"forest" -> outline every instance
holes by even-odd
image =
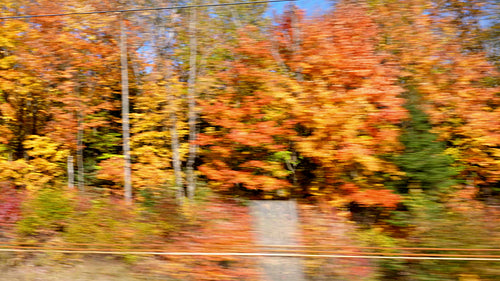
[[[250,247],[252,239],[247,207],[251,200],[295,200],[299,206],[303,246],[360,246],[376,248],[379,254],[403,254],[412,249],[424,254],[489,257],[497,261],[401,259],[305,259],[307,280],[496,280],[500,274],[500,1],[494,0],[330,0],[330,8],[311,13],[290,1],[282,12],[269,15],[269,3],[252,4],[253,0],[98,0],[0,0],[0,249],[38,247],[135,249],[141,245],[149,248],[207,250]],[[112,260],[126,265],[134,273],[172,280],[259,280],[255,259],[236,257],[139,257],[131,254]],[[0,269],[11,270],[33,260],[48,266],[77,262],[76,254],[0,252]]]

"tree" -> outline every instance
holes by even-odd
[[[187,95],[188,103],[188,113],[189,135],[189,150],[188,159],[186,165],[187,193],[188,198],[193,199],[196,185],[194,170],[194,166],[197,153],[197,147],[196,143],[197,135],[197,121],[198,117],[196,105],[196,87],[197,65],[197,14],[198,12],[196,8],[192,8],[190,12],[189,27],[189,71]],[[195,5],[199,2],[195,1]]]
[[[123,139],[124,170],[124,193],[125,201],[130,203],[132,199],[131,167],[130,150],[130,134],[129,113],[130,109],[129,104],[129,96],[128,73],[127,45],[126,42],[127,40],[124,20],[123,13],[120,22],[121,35],[120,38],[121,65],[121,69],[122,97],[122,117]]]
[[[487,18],[490,23],[487,29],[483,32],[485,49],[489,57],[491,62],[496,65],[497,68],[500,68],[500,1],[494,1],[489,8]],[[500,83],[497,79],[497,85]]]
[[[133,18],[143,26],[151,26],[141,33],[146,46],[154,46],[150,53],[146,47],[147,55],[153,62],[150,73],[146,73],[142,78],[141,95],[134,98],[136,112],[132,116],[132,127],[134,134],[132,138],[132,153],[136,162],[134,166],[136,178],[146,185],[146,170],[155,171],[165,176],[163,183],[174,185],[179,199],[184,196],[192,197],[194,193],[197,161],[197,146],[196,139],[200,129],[199,115],[202,108],[198,104],[200,100],[210,100],[216,93],[211,90],[217,82],[213,78],[215,73],[225,68],[224,61],[234,59],[230,49],[236,42],[235,31],[250,21],[259,22],[265,8],[260,5],[248,13],[249,9],[241,7],[227,8],[196,8],[196,19],[193,19],[194,10],[168,10],[156,12],[152,14],[137,15]],[[157,164],[160,158],[173,163],[164,165],[160,170]],[[147,181],[157,183],[161,182],[155,177]],[[208,32],[212,36],[200,36]],[[143,4],[155,5],[154,1]],[[181,168],[185,167],[185,175]],[[145,136],[151,137],[146,141]],[[161,147],[166,145],[171,147]]]
[[[294,146],[301,155],[316,165],[314,169],[315,179],[307,185],[310,193],[333,200],[351,200],[370,205],[394,206],[399,197],[383,186],[384,176],[399,176],[396,167],[378,155],[394,151],[399,129],[397,125],[405,115],[399,95],[403,90],[395,84],[397,71],[394,67],[384,64],[385,56],[377,53],[375,48],[377,29],[363,9],[355,5],[342,4],[334,15],[326,16],[320,19],[294,23],[294,13],[286,13],[273,30],[272,39],[262,39],[255,28],[247,31],[240,39],[240,43],[235,53],[236,60],[218,75],[223,83],[214,99],[203,104],[204,120],[210,125],[200,137],[200,144],[205,150],[201,171],[223,189],[239,186],[249,189],[273,190],[290,186],[284,160]],[[300,40],[294,39],[300,31]]]
[[[174,65],[176,64],[174,54],[175,54],[177,35],[179,31],[179,12],[170,10],[160,12],[145,18],[146,21],[153,31],[147,35],[146,41],[153,45],[153,50],[150,55],[153,57],[154,64],[152,73],[146,78],[151,79],[145,83],[144,93],[146,96],[142,98],[140,104],[141,108],[140,113],[144,113],[143,109],[157,111],[156,118],[152,120],[147,121],[141,118],[142,122],[136,125],[143,132],[150,131],[150,134],[168,141],[168,144],[163,141],[155,144],[151,143],[157,157],[169,157],[164,159],[172,164],[163,166],[168,167],[173,169],[173,173],[162,173],[169,178],[164,178],[164,182],[168,182],[173,181],[172,185],[174,185],[177,201],[181,202],[185,196],[184,177],[182,170],[182,160],[185,154],[182,146],[181,141],[184,136],[184,131],[181,94],[182,94],[183,83],[179,80],[179,76],[175,71]],[[170,151],[165,153],[165,147],[159,147],[155,145],[161,143],[170,145]],[[155,102],[147,101],[147,97],[157,99]],[[156,87],[149,83],[158,83],[160,87]],[[137,143],[143,142],[143,135],[142,135]],[[155,5],[157,1],[152,1],[149,5]],[[168,131],[168,138],[164,133]],[[147,115],[142,116],[149,120]],[[160,92],[162,96],[157,96]],[[148,123],[151,127],[147,128]],[[147,164],[143,161],[142,165]],[[143,102],[149,102],[149,105]]]
[[[374,19],[383,26],[384,39],[379,46],[392,54],[392,60],[398,63],[404,71],[402,77],[410,78],[416,90],[422,97],[423,110],[430,116],[430,121],[440,140],[446,143],[445,153],[456,159],[454,166],[462,166],[459,179],[473,181],[475,185],[482,186],[487,189],[499,182],[497,153],[499,125],[498,121],[499,87],[489,81],[498,76],[498,72],[487,60],[484,52],[477,50],[471,51],[470,46],[477,36],[472,30],[463,30],[463,22],[457,23],[453,13],[450,17],[447,12],[431,5],[431,1],[392,1],[374,5]],[[449,1],[454,3],[458,5],[458,1]]]
[[[398,125],[407,113],[402,106],[403,101],[398,95],[403,91],[397,84],[398,69],[387,62],[387,55],[376,51],[376,45],[379,32],[375,23],[368,17],[367,10],[362,6],[342,1],[336,7],[335,12],[315,20],[303,21],[294,26],[292,14],[286,14],[280,21],[275,33],[276,48],[282,58],[284,67],[295,73],[300,70],[303,81],[297,79],[300,86],[295,92],[295,101],[292,112],[297,121],[295,143],[300,155],[314,163],[313,172],[314,177],[307,185],[309,192],[342,205],[352,200],[364,205],[394,206],[399,197],[384,186],[385,179],[401,175],[395,166],[381,155],[397,153],[401,147],[397,143],[399,132]],[[293,40],[295,32],[300,32],[300,52],[295,51],[297,42]]]
[[[25,157],[23,143],[29,135],[40,133],[48,118],[47,110],[48,106],[47,93],[44,89],[48,86],[37,74],[36,69],[32,65],[38,60],[29,50],[28,42],[31,38],[39,36],[38,32],[30,30],[30,24],[19,20],[3,21],[0,33],[0,110],[2,118],[0,124],[2,151],[6,158],[13,160]],[[5,5],[5,15],[12,14],[19,10],[23,10],[23,2],[7,1]]]
[[[119,85],[115,84],[120,74],[115,66],[119,61],[116,41],[111,40],[110,35],[113,30],[102,26],[102,19],[88,16],[84,22],[80,17],[66,18],[64,23],[60,20],[55,24],[47,25],[47,33],[56,34],[51,38],[58,38],[58,44],[54,45],[47,39],[38,43],[54,50],[45,54],[46,59],[59,70],[53,79],[56,90],[57,97],[55,101],[51,126],[59,129],[47,132],[52,137],[60,139],[76,151],[76,159],[78,171],[78,185],[80,189],[84,189],[84,181],[85,167],[89,175],[92,171],[92,154],[97,141],[92,137],[99,136],[101,132],[110,132],[109,128],[114,122],[113,112],[119,107],[114,95],[118,90]],[[71,50],[70,55],[64,60],[58,60],[61,52]],[[76,4],[71,7],[74,11],[81,11],[89,8]],[[74,33],[72,37],[60,32],[63,28]],[[115,144],[108,145],[106,153],[114,150]],[[117,138],[107,138],[108,143]],[[103,21],[111,22],[109,17]],[[104,144],[99,147],[104,149]]]
[[[283,76],[276,71],[276,66],[269,51],[269,43],[260,36],[256,28],[248,27],[242,36],[236,50],[234,61],[227,61],[227,70],[218,73],[219,85],[211,89],[213,99],[201,102],[204,114],[203,119],[208,125],[199,137],[199,143],[202,148],[202,154],[204,163],[199,169],[211,182],[217,188],[223,190],[238,188],[269,191],[286,188],[290,186],[286,178],[288,173],[279,160],[278,155],[286,150],[286,145],[293,134],[292,125],[288,111],[290,99],[290,94],[287,90],[293,85]]]
[[[395,156],[395,162],[401,170],[406,173],[400,185],[400,193],[408,193],[410,189],[420,189],[426,192],[430,198],[439,199],[447,193],[451,192],[450,187],[457,184],[453,177],[458,173],[452,167],[453,159],[448,155],[444,154],[445,150],[444,143],[437,140],[437,136],[431,132],[432,128],[429,122],[428,117],[421,109],[421,98],[417,92],[409,86],[410,88],[404,95],[407,101],[405,106],[409,112],[409,119],[403,123],[403,132],[400,139],[405,148],[400,155]]]
[[[390,224],[384,228],[392,230],[383,235],[399,237],[396,242],[409,247],[490,247],[488,236],[489,228],[480,218],[482,212],[488,212],[488,207],[477,200],[478,186],[485,191],[498,182],[496,153],[498,125],[498,101],[494,84],[489,82],[498,74],[488,62],[482,49],[477,26],[469,22],[478,19],[478,7],[472,4],[483,1],[370,1],[372,10],[372,18],[381,26],[382,36],[378,47],[392,55],[388,59],[401,67],[400,80],[407,91],[404,95],[410,115],[408,121],[403,122],[403,133],[400,138],[405,147],[404,151],[393,158],[405,175],[398,185],[403,198],[396,211],[386,221]],[[465,261],[458,266],[449,264],[418,262],[383,262],[381,268],[386,279],[415,280],[455,280],[461,276],[491,276],[486,269]]]

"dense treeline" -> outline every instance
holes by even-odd
[[[39,199],[49,198],[64,211],[73,196],[67,190],[79,190],[81,196],[122,198],[124,185],[132,184],[134,204],[142,206],[172,206],[196,197],[197,187],[206,185],[221,194],[251,198],[297,198],[351,212],[352,218],[362,225],[362,236],[374,236],[386,246],[495,246],[488,238],[497,233],[500,184],[500,104],[498,0],[453,0],[369,1],[338,1],[330,11],[310,18],[292,4],[272,21],[265,17],[266,4],[124,13],[0,20],[0,182],[5,190],[4,197],[16,202],[23,197],[10,195],[12,188],[27,195],[20,227],[23,235],[37,235],[37,227],[72,233],[80,240],[78,225],[37,214],[33,210],[48,208]],[[161,1],[3,1],[1,16],[64,13],[163,6]],[[385,263],[380,274],[392,280],[451,280],[462,273],[487,278],[496,273],[476,269],[474,264],[441,272],[442,266],[425,262]],[[122,107],[120,31],[126,31],[128,85],[130,109],[131,182],[124,183]],[[103,214],[102,204],[88,209],[95,217]],[[170,5],[204,4],[200,1],[170,1]],[[12,214],[18,204],[1,206]],[[79,217],[79,222],[91,223],[92,219]],[[493,222],[484,221],[486,214]]]

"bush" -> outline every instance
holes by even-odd
[[[154,224],[150,222],[141,221],[139,210],[120,201],[106,198],[92,200],[86,204],[81,204],[75,212],[65,232],[64,236],[65,240],[75,243],[97,243],[119,245],[123,245],[139,243],[146,241],[151,241],[151,237],[156,235],[157,230]],[[79,202],[85,203],[83,200]]]
[[[72,194],[56,189],[43,189],[35,192],[22,204],[22,218],[18,223],[18,230],[21,235],[25,235],[52,234],[56,232],[61,232],[65,230],[74,211],[74,206],[72,198]]]
[[[21,203],[23,200],[23,193],[18,191],[11,187],[1,182],[0,187],[0,228],[2,224],[8,224],[17,222],[20,218],[21,208]]]

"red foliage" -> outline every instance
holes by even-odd
[[[248,208],[240,205],[233,201],[226,201],[214,197],[200,207],[191,206],[192,224],[180,234],[171,245],[175,249],[184,251],[201,252],[231,252],[251,249],[253,240],[249,213]],[[189,280],[259,280],[255,258],[235,257],[200,256],[194,257],[175,257],[167,258],[169,262],[163,267],[163,272],[174,279]]]
[[[355,228],[354,224],[349,223],[347,217],[347,213],[331,207],[327,202],[316,206],[305,204],[299,205],[299,209],[302,229],[302,244],[306,246],[318,247],[322,247],[323,250],[329,247],[341,249],[345,247],[359,246],[359,242],[354,240],[353,233]],[[330,280],[332,276],[336,276],[338,280],[369,280],[376,275],[376,266],[370,259],[352,258],[343,258],[339,259],[331,258],[327,259],[323,258],[307,258],[305,262],[307,276],[309,280]],[[353,252],[360,251],[349,247],[346,251]]]
[[[307,183],[313,194],[319,197],[328,197],[334,200],[345,195],[342,186],[351,182],[363,190],[352,193],[349,199],[365,205],[394,206],[399,198],[384,187],[384,179],[379,175],[396,176],[400,175],[396,167],[380,155],[396,154],[402,147],[398,141],[399,131],[399,124],[406,116],[406,110],[402,107],[404,100],[399,95],[405,90],[396,82],[401,71],[393,64],[388,62],[389,55],[379,51],[377,45],[380,35],[380,31],[376,23],[370,17],[367,8],[349,1],[341,1],[332,13],[313,19],[293,22],[293,13],[285,14],[280,20],[280,24],[274,31],[275,49],[288,69],[297,76],[298,88],[291,111],[302,131],[293,138],[296,148],[302,157],[306,157],[317,166],[313,172],[316,177]]]
[[[204,163],[199,169],[218,189],[228,189],[237,185],[241,185],[248,189],[274,190],[290,186],[286,178],[288,174],[283,163],[272,157],[276,153],[287,151],[291,137],[294,133],[292,129],[293,122],[289,110],[290,94],[287,90],[290,86],[286,78],[277,72],[269,50],[269,42],[253,38],[251,27],[242,37],[236,50],[238,59],[229,63],[229,69],[217,74],[221,88],[213,100],[200,102],[203,108],[203,118],[209,124],[204,133],[200,134],[198,142],[203,150],[202,154]]]
[[[4,228],[7,229],[14,226],[14,225],[21,217],[21,204],[24,199],[24,194],[21,192],[13,188],[9,185],[1,182],[0,191],[0,229]]]

